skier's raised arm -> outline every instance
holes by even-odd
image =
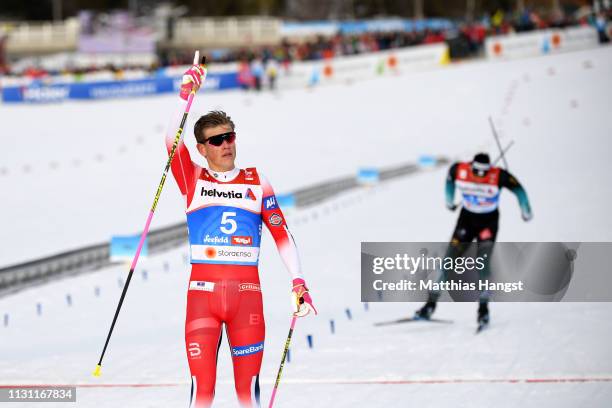
[[[168,154],[170,154],[175,140],[176,132],[180,125],[188,96],[194,87],[199,88],[206,76],[206,69],[199,65],[193,65],[183,76],[182,85],[180,93],[180,99],[177,100],[177,105],[168,125],[166,135],[165,141]],[[192,161],[188,150],[183,141],[182,136],[176,148],[175,158],[172,160],[171,167],[172,173],[177,183],[182,194],[186,197],[192,194],[191,189],[195,186],[195,182],[201,173],[201,168]]]

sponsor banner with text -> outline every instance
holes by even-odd
[[[530,57],[577,50],[589,49],[597,47],[599,43],[598,36],[596,29],[589,26],[583,27],[572,27],[564,29],[557,29],[543,30],[490,37],[486,37],[485,44],[486,55],[488,59],[506,59]]]
[[[143,79],[116,81],[105,81],[46,85],[39,81],[28,85],[20,86],[11,86],[2,88],[2,101],[8,103],[47,103],[60,102],[68,100],[91,100],[132,97],[138,97],[176,92],[180,89],[181,76],[176,77],[158,77]],[[236,72],[218,74],[212,73],[208,74],[203,89],[216,90],[234,89],[238,87]]]

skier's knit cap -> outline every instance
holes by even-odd
[[[474,162],[485,164],[490,164],[490,158],[488,154],[486,153],[481,153],[483,152],[476,154],[473,159],[473,163]]]

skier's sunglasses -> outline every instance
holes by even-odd
[[[236,138],[236,133],[233,131],[225,133],[209,137],[204,140],[203,144],[208,143],[212,145],[217,147],[222,145],[224,141],[227,141],[229,145],[230,144],[234,143],[234,142]]]

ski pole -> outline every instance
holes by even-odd
[[[499,160],[503,157],[505,157],[505,155],[514,144],[514,140],[511,140],[507,146],[503,149],[498,157],[492,162],[491,166],[495,166]]]
[[[503,160],[506,170],[509,168],[505,157],[503,149],[502,149],[500,141],[492,119],[490,115],[488,118],[497,146],[500,152],[501,159]]]
[[[134,257],[131,264],[128,276],[124,285],[120,299],[113,318],[111,326],[109,331],[98,363],[93,373],[94,376],[100,376],[102,361],[104,356],[121,308],[141,251],[150,227],[151,222],[169,170],[181,137],[195,94],[196,88],[194,87],[188,97],[185,110],[174,140],[162,177],[157,189],[153,203],[148,216]],[[199,62],[199,51],[195,51],[194,65]],[[205,56],[200,64],[205,65]]]
[[[284,349],[280,365],[277,375],[274,387],[272,393],[270,402],[268,408],[272,408],[274,402],[277,389],[279,385],[282,372],[289,348],[291,339],[294,329],[297,317],[293,315],[290,328]]]

